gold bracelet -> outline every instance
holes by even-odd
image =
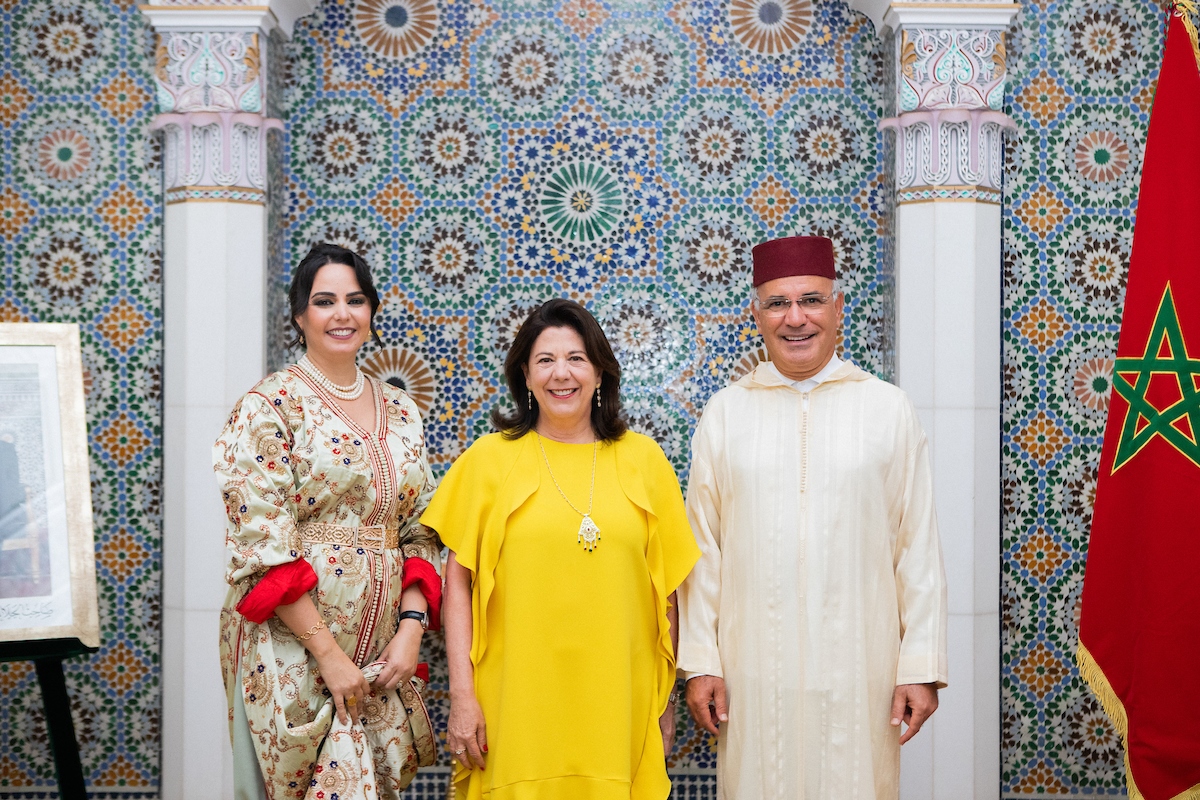
[[[324,621],[319,621],[304,633],[297,636],[298,639],[302,641],[307,641],[320,630],[325,627]]]

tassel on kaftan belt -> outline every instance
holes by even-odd
[[[298,533],[304,542],[332,544],[350,547],[359,547],[381,553],[385,550],[398,548],[400,543],[399,528],[394,526],[349,526],[315,522],[306,522],[298,525]]]

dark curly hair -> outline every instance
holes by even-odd
[[[602,328],[594,316],[578,303],[567,299],[552,299],[535,309],[522,324],[505,359],[504,372],[515,407],[511,412],[498,405],[491,411],[491,423],[508,439],[519,438],[535,428],[539,413],[536,401],[529,403],[529,391],[523,368],[527,363],[537,338],[548,328],[570,328],[580,335],[590,362],[600,372],[601,380],[599,391],[602,402],[601,408],[591,404],[591,426],[596,436],[603,441],[619,440],[628,428],[620,407],[620,366]]]
[[[372,279],[369,267],[363,258],[349,249],[333,244],[321,242],[314,245],[296,268],[288,293],[291,317],[289,322],[296,335],[287,343],[289,348],[304,344],[303,334],[295,319],[306,311],[317,272],[325,265],[333,263],[349,266],[353,269],[358,283],[369,303],[371,311],[370,329],[373,341],[379,345],[383,345],[374,327],[374,317],[380,305],[380,299]]]

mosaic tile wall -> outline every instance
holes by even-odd
[[[835,238],[851,301],[844,342],[851,358],[887,378],[892,371],[888,152],[874,130],[885,100],[887,52],[866,21],[836,0],[714,1],[423,1],[330,0],[300,24],[284,55],[282,107],[289,140],[273,174],[287,174],[272,253],[278,284],[311,240],[333,239],[365,252],[381,281],[385,346],[365,354],[369,369],[402,380],[425,410],[438,471],[486,428],[485,415],[501,393],[500,359],[526,309],[550,295],[577,296],[603,319],[627,370],[627,402],[635,427],[656,436],[686,480],[687,439],[706,398],[754,362],[760,345],[744,312],[748,245],[773,234],[820,231]],[[1132,227],[1141,152],[1161,46],[1162,16],[1153,0],[1029,2],[1009,35],[1009,112],[1021,130],[1009,143],[1005,210],[1003,794],[1012,797],[1123,793],[1119,741],[1071,664],[1084,552]],[[150,41],[132,2],[0,0],[0,237],[4,241],[0,320],[79,321],[83,329],[104,648],[67,666],[88,784],[105,796],[157,796],[159,753],[160,165],[147,125],[153,112]],[[36,680],[28,664],[0,664],[0,799],[54,783]],[[678,796],[707,796],[711,746],[682,719],[674,762]],[[434,641],[435,713],[445,718],[445,672]],[[431,771],[412,794],[435,797],[443,775]],[[287,357],[276,336],[273,361]]]
[[[65,663],[85,777],[98,796],[158,797],[160,749],[160,670],[161,170],[157,145],[147,132],[153,110],[153,50],[134,3],[93,0],[37,2],[0,1],[0,241],[0,321],[79,322],[82,335],[96,541],[102,647],[97,654]],[[54,788],[55,779],[36,677],[30,663],[0,664],[0,797],[21,797],[21,788]]]
[[[531,307],[552,296],[576,296],[599,316],[623,364],[626,407],[635,427],[657,439],[685,480],[691,431],[708,397],[757,361],[761,346],[747,312],[750,245],[778,234],[820,233],[833,236],[849,302],[844,344],[853,359],[883,376],[892,373],[892,291],[890,287],[890,188],[876,126],[883,101],[884,48],[868,22],[838,0],[570,2],[351,0],[325,3],[299,25],[288,48],[288,82],[284,88],[290,189],[286,217],[292,230],[277,292],[311,241],[332,240],[353,248],[370,260],[386,301],[378,322],[386,345],[366,352],[363,365],[377,374],[400,379],[424,410],[434,465],[440,473],[488,427],[485,415],[503,394],[502,362],[512,336]],[[673,761],[680,796],[710,796],[716,751],[684,716]],[[433,643],[433,713],[442,728],[448,709],[444,655]],[[442,776],[426,774],[414,794],[436,796]],[[287,359],[278,344],[272,362]]]
[[[1164,35],[1164,14],[1153,0],[1027,2],[1009,38],[1009,113],[1019,124],[1019,137],[1009,140],[1004,213],[1003,539],[1002,752],[1004,797],[1023,798],[1071,793],[1124,795],[1124,775],[1120,740],[1074,666],[1079,606],[1094,490],[1129,258],[1142,152]]]
[[[402,381],[423,409],[434,464],[440,474],[478,436],[490,430],[485,416],[503,394],[502,361],[516,328],[532,307],[553,296],[572,296],[590,307],[605,327],[624,368],[624,401],[634,428],[654,436],[686,479],[690,434],[707,398],[758,361],[760,345],[747,309],[750,245],[779,234],[820,233],[833,237],[848,299],[845,347],[854,361],[882,375],[891,375],[890,182],[882,168],[884,143],[875,131],[884,97],[885,51],[868,21],[839,0],[635,1],[330,0],[299,24],[287,52],[286,113],[289,240],[277,292],[311,242],[330,239],[357,250],[371,263],[386,302],[378,322],[386,345],[364,353],[364,368]],[[685,717],[672,763],[680,776],[676,796],[712,797],[715,750]],[[448,711],[444,657],[435,643],[431,710],[442,728]],[[416,795],[436,797],[442,776],[425,775]],[[272,362],[287,358],[277,345]]]

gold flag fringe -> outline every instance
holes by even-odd
[[[1199,70],[1200,68],[1200,45],[1195,18],[1199,12],[1198,9],[1197,0],[1172,0],[1169,7],[1174,15],[1180,17],[1189,35],[1194,55]]]
[[[1081,676],[1090,687],[1119,734],[1124,752],[1127,791],[1129,800],[1145,800],[1144,795],[1138,790],[1130,768],[1128,752],[1127,735],[1128,726],[1126,713],[1122,703],[1113,690],[1107,678],[1098,664],[1081,641],[1076,652],[1076,662]],[[1200,800],[1200,783],[1175,796],[1170,800]],[[1187,0],[1190,4],[1194,0]]]

